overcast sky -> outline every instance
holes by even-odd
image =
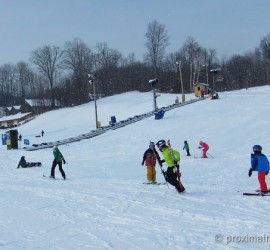
[[[203,47],[216,49],[219,58],[224,56],[228,57],[234,54],[243,54],[253,50],[259,46],[261,39],[270,33],[270,0],[0,0],[0,32],[1,36],[0,51],[0,65],[7,63],[15,63],[28,60],[32,51],[45,45],[55,45],[63,47],[64,43],[78,37],[93,49],[97,43],[106,42],[110,48],[117,49],[125,56],[134,52],[137,59],[141,60],[146,51],[145,45],[146,41],[145,35],[149,23],[156,19],[160,24],[164,24],[168,32],[170,44],[166,52],[177,52],[190,35]]]

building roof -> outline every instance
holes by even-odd
[[[0,122],[15,120],[21,119],[22,118],[30,114],[32,112],[24,113],[18,112],[20,113],[18,113],[14,115],[5,116],[0,118]]]

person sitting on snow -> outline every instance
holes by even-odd
[[[25,159],[25,156],[22,156],[20,160],[17,168],[23,167],[21,168],[27,168],[28,166],[28,165]]]

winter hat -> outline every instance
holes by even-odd
[[[154,149],[155,147],[155,143],[154,142],[150,142],[149,147],[150,149]]]

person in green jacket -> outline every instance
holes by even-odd
[[[166,144],[165,140],[159,140],[156,144],[162,154],[164,159],[160,161],[162,162],[161,163],[167,162],[166,163],[168,167],[166,172],[162,170],[162,171],[167,182],[168,182],[173,186],[174,186],[179,193],[186,191],[180,180],[181,173],[179,171],[180,153],[177,151],[172,149],[170,146],[166,145]]]
[[[55,146],[53,148],[53,152],[54,158],[51,169],[51,173],[50,178],[55,178],[55,169],[58,164],[59,168],[59,169],[61,173],[64,180],[66,179],[66,176],[64,171],[62,167],[62,161],[65,165],[66,162],[62,154],[58,148],[59,147]]]
[[[189,155],[190,157],[189,146],[189,145],[187,141],[184,141],[184,145],[183,150],[185,149],[188,157]]]

